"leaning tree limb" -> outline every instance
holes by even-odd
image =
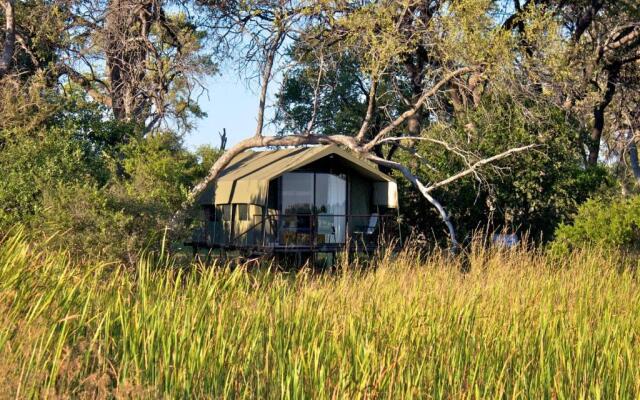
[[[441,181],[426,186],[412,173],[408,167],[398,162],[387,160],[371,154],[367,154],[366,158],[374,163],[386,166],[399,171],[423,196],[430,203],[437,209],[449,232],[451,244],[451,250],[454,252],[458,250],[459,244],[457,241],[455,229],[448,214],[442,204],[431,195],[431,192],[437,188],[444,186],[469,175],[476,172],[476,170],[483,166],[510,156],[516,153],[528,150],[536,146],[534,143],[530,145],[514,148],[488,158],[483,159],[473,164],[468,168]]]
[[[368,104],[366,114],[360,129],[356,137],[356,141],[363,141],[368,130],[370,125],[371,120],[373,116],[376,101],[377,81],[373,77],[368,95]]]
[[[255,136],[242,140],[224,152],[222,156],[218,158],[211,168],[207,176],[191,189],[181,207],[173,216],[169,223],[168,229],[176,230],[182,222],[188,210],[207,186],[211,182],[215,181],[223,170],[227,167],[234,158],[245,151],[255,148],[274,146],[296,146],[326,144],[336,144],[356,152],[358,151],[358,147],[353,137],[342,135],[287,135],[283,136]]]
[[[476,172],[481,167],[507,157],[513,154],[531,149],[537,146],[535,143],[521,147],[513,148],[488,158],[483,159],[473,164],[468,168],[443,180],[430,185],[426,191],[430,192],[437,188],[447,185],[468,175]]]
[[[273,64],[273,58],[269,57],[263,71],[262,86],[258,111],[257,127],[253,137],[242,140],[227,150],[214,164],[205,178],[191,189],[180,211],[173,217],[170,225],[174,228],[177,221],[192,204],[200,193],[205,189],[208,184],[216,179],[222,171],[236,156],[245,151],[254,148],[272,146],[296,146],[318,144],[339,144],[357,153],[370,152],[373,147],[372,142],[382,139],[391,129],[387,127],[365,146],[361,146],[362,136],[355,137],[343,135],[315,135],[311,134],[276,136],[264,136],[262,130],[263,117],[266,104],[266,89],[271,73],[271,68]],[[398,126],[409,116],[407,111],[391,123],[391,125]],[[437,84],[438,88],[444,84],[445,79],[451,80],[456,74],[450,74]],[[437,92],[432,90],[422,96],[423,101]],[[366,131],[369,122],[366,118],[360,131]],[[270,55],[274,56],[278,47],[272,46]],[[279,35],[273,43],[281,43]],[[375,84],[371,93],[375,93]]]
[[[397,128],[408,119],[417,113],[420,108],[425,104],[427,100],[436,95],[441,88],[458,76],[471,72],[478,71],[481,67],[475,66],[459,68],[447,74],[439,81],[428,90],[423,93],[413,105],[410,109],[404,112],[376,134],[374,138],[363,146],[363,149],[368,152],[372,150],[380,141]]]
[[[451,251],[455,253],[459,249],[459,244],[456,237],[456,232],[448,214],[440,202],[435,199],[429,192],[428,188],[409,170],[409,168],[397,162],[392,161],[372,155],[370,155],[366,158],[376,163],[397,170],[402,173],[405,178],[422,194],[424,198],[436,208],[448,230],[451,243]]]
[[[279,29],[271,44],[266,50],[265,64],[263,68],[261,80],[261,90],[260,94],[256,128],[254,135],[256,137],[262,136],[264,123],[264,113],[266,105],[266,101],[268,86],[271,80],[273,66],[275,58],[285,36],[284,30]]]
[[[509,156],[532,148],[536,145],[531,145],[514,148],[488,158],[483,159],[473,164],[468,168],[446,179],[427,186],[422,183],[416,175],[411,172],[409,168],[400,163],[382,158],[360,146],[354,137],[342,135],[289,135],[285,136],[256,136],[243,140],[226,151],[214,164],[207,177],[192,189],[180,211],[174,215],[169,226],[174,230],[183,219],[186,211],[210,182],[214,181],[236,156],[249,149],[272,146],[296,146],[322,144],[333,144],[345,147],[359,156],[373,162],[399,171],[422,195],[425,199],[437,209],[448,230],[451,243],[451,251],[456,251],[459,247],[454,226],[443,205],[430,194],[433,190],[453,182],[475,172],[481,167]]]

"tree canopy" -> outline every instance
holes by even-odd
[[[640,176],[636,144],[640,139],[640,6],[636,1],[460,0],[307,1],[121,0],[0,0],[0,164],[7,179],[0,186],[0,227],[40,220],[45,229],[113,233],[107,226],[117,226],[143,241],[169,226],[174,230],[188,226],[192,200],[241,152],[258,147],[337,144],[400,178],[405,221],[418,232],[441,240],[447,236],[452,246],[479,227],[526,231],[545,240],[552,238],[556,224],[569,222],[578,205],[601,190],[637,193]],[[214,75],[224,60],[258,87],[256,130],[226,149],[202,149],[197,155],[184,149],[182,138],[204,114],[198,103],[207,76]],[[275,107],[274,121],[265,121],[266,107]],[[115,246],[122,255],[134,247]],[[116,243],[116,237],[99,240]]]

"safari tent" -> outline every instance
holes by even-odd
[[[350,249],[371,249],[385,236],[397,234],[398,193],[394,179],[378,170],[377,166],[333,145],[244,152],[237,156],[214,183],[210,184],[198,200],[203,212],[202,226],[194,235],[191,246],[203,248],[236,249],[254,253],[334,253],[343,250],[348,245]]]

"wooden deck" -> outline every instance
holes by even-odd
[[[339,242],[331,241],[327,242],[327,237],[335,240],[336,234],[327,235],[318,233],[318,215],[304,215],[270,216],[253,224],[252,228],[238,235],[232,240],[224,240],[220,242],[206,237],[204,229],[194,232],[193,240],[183,243],[194,248],[194,254],[203,249],[220,250],[224,252],[238,251],[244,254],[264,255],[291,254],[308,254],[325,253],[336,254],[347,251],[351,253],[370,253],[375,251],[379,248],[381,243],[390,243],[397,242],[400,237],[399,225],[395,215],[338,215],[337,218],[344,218],[347,223],[343,229],[350,233],[338,235]],[[303,227],[288,228],[280,218],[298,217],[310,219]],[[257,233],[252,243],[248,243],[244,240],[238,240],[251,232]],[[267,222],[273,228],[268,235],[263,229]],[[359,221],[360,225],[356,228],[350,226],[351,221]],[[319,218],[336,217],[332,215],[324,215]]]

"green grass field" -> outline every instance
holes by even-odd
[[[479,248],[469,256],[469,273],[461,273],[458,261],[438,254],[425,258],[409,253],[383,258],[365,272],[352,266],[324,274],[234,270],[208,266],[178,267],[177,263],[160,257],[148,257],[133,270],[113,264],[75,265],[62,254],[45,253],[29,247],[17,233],[0,243],[0,396],[10,398],[52,397],[95,398],[358,398],[638,398],[640,394],[640,284],[632,272],[621,270],[619,257],[591,250],[558,261],[526,250],[485,252]]]

